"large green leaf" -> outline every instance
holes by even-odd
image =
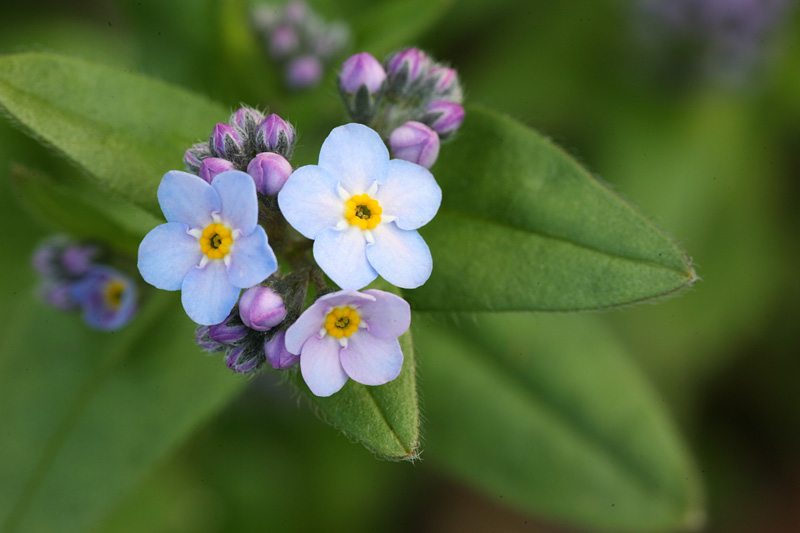
[[[418,457],[419,438],[419,411],[416,384],[416,367],[411,332],[409,331],[399,338],[404,357],[402,370],[398,378],[382,386],[368,386],[349,380],[342,390],[329,397],[315,397],[306,386],[297,370],[293,371],[293,382],[305,394],[313,409],[326,421],[349,437],[358,441],[382,458],[398,460],[414,460]],[[374,286],[388,290],[388,285],[379,280]]]
[[[421,231],[434,256],[434,271],[427,284],[406,294],[417,310],[491,311],[512,310],[572,310],[597,308],[635,302],[673,292],[692,283],[696,278],[688,257],[673,240],[591,175],[561,149],[537,133],[508,118],[484,109],[471,107],[457,139],[444,147],[433,171],[443,190],[443,201],[438,216]]]
[[[624,357],[621,348],[591,316],[579,317],[515,314],[493,314],[462,318],[458,324],[450,324],[443,318],[422,313],[415,315],[414,333],[426,386],[426,457],[492,495],[528,511],[565,522],[607,531],[671,531],[696,526],[703,520],[702,501],[696,474],[675,432],[654,394]]]
[[[227,372],[219,359],[204,357],[194,343],[193,326],[181,311],[175,294],[158,293],[129,326],[117,333],[91,332],[82,324],[78,315],[67,315],[29,301],[17,307],[16,321],[3,340],[0,363],[0,411],[4,413],[0,449],[4,459],[0,465],[0,521],[5,531],[85,531],[97,522],[152,466],[241,388],[245,381]]]
[[[155,192],[161,178],[166,171],[183,168],[181,158],[185,149],[211,132],[214,123],[225,120],[228,113],[224,108],[196,95],[153,79],[69,57],[38,53],[0,56],[0,106],[18,122],[44,142],[51,145],[84,168],[105,187],[117,193],[122,197],[159,215]]]

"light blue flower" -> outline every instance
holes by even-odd
[[[137,311],[137,296],[138,292],[135,284],[130,278],[113,268],[103,265],[95,265],[90,267],[86,275],[72,285],[71,292],[72,299],[82,307],[84,320],[88,326],[94,329],[108,331],[118,330],[129,322],[135,315]]]
[[[430,172],[422,166],[402,160],[390,160],[388,150],[377,133],[364,125],[354,123],[335,128],[322,145],[318,164],[301,167],[292,174],[278,195],[278,203],[285,218],[295,229],[308,238],[315,240],[313,248],[314,258],[326,274],[343,289],[361,289],[380,275],[390,283],[403,288],[417,288],[428,279],[432,270],[432,259],[428,246],[416,230],[431,220],[441,204],[441,190]]]
[[[286,330],[285,347],[288,352],[300,356],[301,373],[310,390],[317,396],[329,396],[340,390],[349,378],[366,385],[382,385],[397,378],[402,368],[403,355],[398,338],[410,328],[410,305],[399,296],[383,291],[371,289],[361,292],[346,290],[324,295],[313,304]]]
[[[234,306],[241,290],[258,284],[277,270],[277,260],[270,246],[264,229],[258,225],[258,203],[254,182],[245,172],[229,171],[218,174],[210,184],[195,175],[179,171],[170,171],[163,178],[158,191],[159,203],[168,222],[156,227],[146,235],[139,248],[138,268],[145,281],[163,290],[181,290],[183,306],[190,318],[199,324],[211,325],[223,322]]]

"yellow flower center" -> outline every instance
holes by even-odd
[[[113,280],[108,283],[104,289],[103,295],[109,307],[115,309],[119,307],[121,303],[121,300],[125,290],[125,283],[118,280]]]
[[[360,317],[355,309],[348,307],[337,307],[330,311],[326,318],[325,324],[325,328],[328,334],[338,339],[345,337],[350,337],[358,328],[360,321]]]
[[[216,223],[212,223],[203,230],[202,235],[199,240],[201,251],[206,254],[209,259],[219,259],[223,258],[230,252],[230,248],[233,242],[232,231],[222,224]]]
[[[350,224],[355,225],[365,230],[369,229],[373,229],[380,223],[382,210],[377,200],[371,198],[366,194],[352,196],[345,204],[345,218]]]

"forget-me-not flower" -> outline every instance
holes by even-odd
[[[303,235],[314,240],[313,251],[316,262],[333,281],[344,289],[361,289],[380,275],[390,283],[403,288],[417,288],[428,279],[432,270],[432,258],[428,246],[416,230],[434,217],[441,203],[441,190],[430,172],[422,166],[402,160],[390,160],[388,151],[377,132],[361,124],[353,123],[335,128],[323,143],[318,164],[301,167],[292,174],[278,195],[278,202],[282,213],[288,222]]]
[[[181,290],[183,306],[190,318],[199,324],[212,325],[223,321],[235,305],[241,290],[258,284],[277,270],[277,260],[268,243],[266,232],[258,223],[258,202],[252,178],[242,171],[229,171],[218,174],[210,184],[197,176],[182,171],[170,171],[163,178],[158,190],[158,200],[168,222],[151,230],[144,238],[139,248],[138,267],[145,281],[163,290]]]
[[[103,265],[95,265],[90,267],[86,275],[72,285],[71,292],[71,298],[82,307],[84,320],[89,327],[99,330],[111,331],[118,330],[129,322],[135,315],[137,311],[137,289],[135,283],[127,276],[113,268]]]
[[[381,385],[393,380],[399,375],[403,362],[403,355],[398,339],[410,327],[410,305],[399,296],[386,292],[372,289],[361,292],[346,290],[323,295],[303,313],[294,324],[286,330],[285,343],[287,351],[300,356],[301,373],[310,390],[317,396],[329,396],[340,390],[349,378],[366,385]]]

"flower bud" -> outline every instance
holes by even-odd
[[[283,59],[293,54],[298,49],[300,42],[299,38],[295,30],[291,26],[282,25],[275,28],[272,32],[269,38],[269,46],[271,55],[276,59]]]
[[[295,132],[293,127],[276,114],[270,114],[259,124],[256,135],[256,148],[258,152],[274,152],[284,156],[287,160],[291,158],[295,142]]]
[[[370,94],[375,94],[380,90],[387,77],[385,71],[379,62],[373,56],[365,52],[361,52],[350,57],[342,64],[342,70],[339,76],[339,82],[341,90],[347,94],[355,94],[362,86],[366,86],[367,90]]]
[[[434,65],[428,72],[428,79],[433,82],[433,90],[435,98],[451,101],[460,104],[463,98],[462,89],[458,78],[457,73],[454,69],[440,65]]]
[[[267,360],[273,368],[281,370],[289,368],[297,363],[301,356],[292,354],[286,349],[285,342],[285,331],[281,330],[264,342],[264,352]]]
[[[44,276],[55,276],[61,274],[61,269],[58,263],[58,257],[62,249],[55,241],[51,239],[47,242],[38,246],[34,252],[32,260],[32,264],[35,270],[40,274]]]
[[[43,300],[49,305],[57,309],[64,311],[72,311],[79,308],[80,303],[73,298],[73,283],[65,282],[54,282],[50,283],[45,283],[40,289],[40,293]]]
[[[229,348],[225,358],[226,364],[228,368],[240,374],[246,375],[253,372],[258,369],[263,360],[258,354],[252,354],[250,350],[243,345]]]
[[[412,48],[394,54],[389,57],[386,62],[387,67],[386,70],[389,76],[401,80],[405,83],[411,83],[418,79],[428,68],[430,61],[426,54],[417,48]]]
[[[98,249],[93,246],[87,246],[76,245],[65,248],[61,255],[61,262],[65,273],[69,276],[77,277],[85,275],[89,270],[92,264],[93,259],[98,255]]]
[[[286,3],[284,10],[284,16],[286,20],[295,24],[299,24],[303,23],[305,18],[309,15],[309,9],[305,2],[294,0]]]
[[[224,123],[218,123],[214,128],[209,140],[209,144],[213,153],[220,157],[228,159],[232,159],[239,155],[243,150],[242,140],[241,136],[234,126]]]
[[[247,172],[253,179],[256,186],[256,190],[261,194],[272,196],[277,195],[293,171],[291,164],[285,158],[279,154],[271,152],[264,152],[256,155],[248,165]]]
[[[283,298],[270,287],[257,285],[248,289],[242,294],[239,303],[239,313],[242,321],[250,328],[260,331],[268,331],[282,322],[287,314]]]
[[[438,156],[440,144],[438,134],[426,125],[415,121],[409,121],[393,131],[390,136],[389,143],[393,157],[416,163],[426,168],[431,168]]]
[[[222,351],[225,346],[217,342],[210,338],[209,333],[210,326],[200,326],[196,329],[195,336],[195,342],[204,350],[212,353]]]
[[[209,183],[220,173],[231,170],[235,170],[235,167],[233,163],[225,159],[211,157],[203,160],[201,163],[199,171],[199,177]]]
[[[237,127],[247,133],[254,131],[264,118],[264,114],[256,109],[246,106],[244,106],[232,113],[229,119],[229,123]]]
[[[248,328],[238,320],[238,318],[232,312],[223,322],[209,327],[208,335],[210,339],[221,344],[231,345],[243,340],[248,332]]]
[[[187,171],[194,174],[198,174],[202,160],[211,156],[208,143],[199,143],[194,145],[186,151],[183,157],[183,161]]]
[[[443,139],[455,132],[460,127],[465,115],[464,108],[459,104],[447,101],[434,101],[429,104],[426,109],[426,121],[439,135]]]
[[[323,68],[321,61],[316,56],[310,55],[304,55],[294,59],[287,64],[286,69],[286,77],[288,86],[292,89],[298,90],[307,89],[316,86],[322,78]]]

